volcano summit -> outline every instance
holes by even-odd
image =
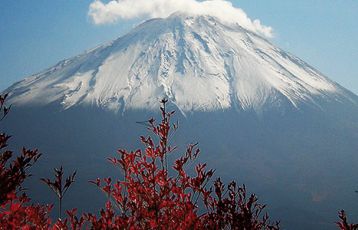
[[[349,101],[356,105],[356,97],[346,90],[328,79],[304,62],[274,46],[262,37],[233,23],[223,23],[211,16],[193,16],[177,13],[165,19],[153,19],[142,24],[126,35],[110,43],[73,58],[61,62],[49,69],[16,84],[7,90],[13,93],[12,102],[16,104],[45,104],[56,103],[61,104],[65,109],[80,105],[93,105],[116,111],[120,110],[157,108],[160,98],[166,97],[182,111],[212,111],[233,108],[240,110],[254,109],[261,112],[267,108],[287,106],[298,108],[303,104],[319,107],[319,100],[332,101]]]

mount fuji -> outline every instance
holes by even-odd
[[[358,174],[358,96],[329,79],[302,60],[276,47],[262,36],[237,24],[225,22],[211,16],[194,16],[182,13],[176,13],[166,18],[152,19],[141,24],[125,35],[111,42],[64,61],[38,74],[29,77],[4,90],[10,94],[9,103],[13,105],[11,115],[4,121],[4,126],[13,136],[13,147],[38,147],[44,154],[36,169],[35,175],[46,176],[52,167],[62,164],[67,168],[76,168],[79,172],[79,182],[70,195],[74,201],[68,207],[78,206],[86,210],[99,206],[103,200],[99,198],[96,189],[87,184],[87,180],[118,173],[105,162],[106,157],[113,155],[117,147],[137,148],[137,138],[146,129],[135,123],[157,114],[160,99],[167,98],[182,126],[175,137],[176,144],[183,147],[191,141],[199,141],[203,153],[201,159],[207,161],[210,167],[217,169],[217,175],[227,180],[234,180],[247,184],[250,189],[258,193],[262,201],[268,204],[273,217],[281,220],[284,228],[295,229],[309,228],[320,229],[333,229],[339,209],[354,210],[354,205],[349,202],[356,199],[354,192],[358,185],[358,179],[353,177]],[[53,202],[50,198],[38,194],[48,194],[46,188],[40,188],[39,182],[33,180],[28,186],[38,190],[34,195],[36,201]]]
[[[214,17],[206,16],[189,16],[177,13],[165,19],[155,19],[145,22],[126,35],[110,43],[73,58],[61,62],[49,69],[14,85],[7,90],[13,93],[13,103],[21,105],[31,103],[43,105],[54,103],[60,103],[64,109],[80,105],[93,105],[115,111],[131,109],[156,109],[160,98],[167,97],[182,112],[223,110],[235,107],[240,110],[253,109],[260,112],[268,107],[292,106],[298,108],[303,104],[319,106],[319,99],[334,101],[350,101],[355,104],[357,99],[346,90],[328,79],[301,60],[275,47],[262,37],[241,27],[237,24],[224,24]]]

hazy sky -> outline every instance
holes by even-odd
[[[93,0],[75,0],[71,1],[59,0],[39,0],[33,1],[21,0],[17,1],[9,0],[1,0],[0,5],[0,90],[4,89],[13,83],[53,65],[59,61],[81,53],[100,44],[119,37],[143,20],[143,18],[136,18],[126,15],[126,20],[122,19],[111,24],[95,25],[88,15],[89,7]],[[273,43],[299,57],[319,70],[328,77],[358,94],[358,1],[354,0],[341,1],[337,0],[284,0],[232,0],[233,5],[242,9],[252,19],[259,19],[263,26],[272,27],[274,37],[270,39]],[[144,16],[138,12],[131,13],[135,16]],[[143,0],[132,0],[132,2],[143,2]],[[188,2],[196,2],[193,0],[184,0]],[[164,0],[154,0],[159,3]],[[152,10],[149,6],[148,11]]]

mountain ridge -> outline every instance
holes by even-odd
[[[40,104],[59,103],[65,109],[82,104],[92,104],[109,110],[118,111],[147,108],[151,110],[157,108],[159,99],[166,97],[184,113],[190,111],[208,111],[235,107],[239,110],[252,109],[259,112],[271,107],[279,107],[283,104],[298,109],[303,102],[318,107],[317,99],[337,101],[342,100],[358,103],[349,91],[324,76],[319,72],[298,58],[274,46],[263,37],[245,29],[237,24],[226,24],[211,16],[193,16],[176,13],[165,19],[152,19],[139,25],[127,34],[109,43],[87,51],[80,55],[62,61],[53,67],[17,83],[5,90],[12,93],[10,101],[16,104]]]

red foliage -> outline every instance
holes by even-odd
[[[30,200],[25,193],[19,196],[18,194],[21,190],[21,185],[26,178],[30,176],[27,171],[38,159],[40,155],[37,150],[27,150],[23,147],[21,155],[12,160],[13,152],[7,149],[7,143],[10,137],[4,133],[0,133],[0,138],[0,229],[36,229],[40,228],[44,229],[49,228],[51,222],[48,215],[52,207],[51,206],[35,205],[29,204]],[[5,102],[7,95],[3,96],[0,95],[0,105],[1,121],[8,113],[10,108],[5,106]]]
[[[53,206],[45,205],[39,205],[29,204],[30,200],[25,194],[18,196],[14,193],[10,193],[7,197],[7,200],[1,204],[0,209],[0,229],[48,229],[51,225],[51,221],[49,217],[49,214]]]
[[[0,227],[7,229],[103,229],[252,229],[278,229],[278,223],[270,224],[267,215],[262,213],[265,206],[257,203],[256,195],[247,195],[245,186],[238,188],[234,182],[225,187],[220,179],[216,180],[212,188],[209,183],[215,171],[206,169],[206,164],[196,164],[193,177],[187,171],[200,152],[196,144],[189,145],[184,154],[169,167],[168,155],[173,153],[177,148],[170,145],[170,138],[177,125],[171,126],[170,120],[174,112],[166,112],[166,100],[163,100],[161,110],[162,119],[158,125],[154,119],[150,119],[147,123],[147,128],[154,134],[154,138],[141,136],[141,141],[144,145],[144,150],[129,151],[125,150],[118,150],[119,157],[108,159],[115,165],[123,170],[123,178],[115,181],[110,178],[98,179],[91,182],[101,189],[108,198],[105,208],[101,210],[98,216],[90,213],[77,217],[75,209],[66,212],[68,217],[64,220],[58,219],[56,223],[52,225],[48,214],[53,206],[29,205],[29,200],[25,194],[19,197],[16,193],[21,189],[21,184],[29,175],[25,172],[40,156],[37,151],[29,151],[24,149],[22,155],[14,160],[12,164],[7,163],[12,155],[11,151],[1,152],[0,165],[1,198],[0,209]],[[63,173],[62,168],[56,171],[56,177],[54,183],[48,179],[42,180],[53,189],[61,200],[68,188],[74,182],[74,173],[69,177],[63,187],[62,182]],[[1,133],[0,144],[0,150],[6,148],[9,137]],[[5,116],[9,110],[4,106],[5,97],[0,97],[1,108]],[[199,204],[205,206],[207,210],[199,211]]]
[[[141,141],[146,149],[133,151],[118,150],[119,157],[108,159],[115,165],[122,169],[124,175],[122,180],[114,181],[110,178],[98,179],[92,182],[101,189],[108,198],[106,208],[102,210],[99,217],[89,213],[84,218],[96,229],[108,228],[143,229],[222,229],[226,228],[235,229],[278,229],[278,223],[270,225],[267,214],[261,215],[265,206],[257,203],[256,195],[247,196],[245,187],[238,188],[234,182],[230,183],[226,190],[220,179],[217,179],[214,185],[215,196],[212,195],[212,189],[208,189],[208,184],[215,171],[206,169],[206,164],[197,164],[195,168],[195,175],[190,177],[186,170],[188,166],[196,159],[200,152],[196,144],[189,145],[184,155],[174,162],[172,168],[168,167],[167,155],[172,153],[177,148],[170,145],[171,128],[177,129],[176,125],[171,126],[170,119],[174,112],[166,112],[166,101],[163,100],[161,109],[162,121],[157,125],[154,119],[150,119],[147,124],[148,129],[153,133],[156,139],[142,136]],[[206,210],[200,214],[198,206],[199,201],[205,204]]]
[[[339,212],[339,216],[340,220],[337,224],[339,228],[339,229],[344,230],[358,230],[358,224],[349,224],[344,210],[342,210]]]
[[[206,206],[208,211],[204,219],[205,229],[225,229],[229,227],[229,229],[279,229],[278,222],[270,225],[268,221],[268,217],[267,213],[260,218],[265,205],[257,204],[258,198],[253,194],[247,195],[245,184],[241,187],[237,187],[236,183],[232,182],[227,186],[227,190],[225,192],[225,188],[219,177],[214,183],[216,199],[213,199],[209,194],[204,200]],[[223,197],[225,193],[228,193],[227,197]]]

